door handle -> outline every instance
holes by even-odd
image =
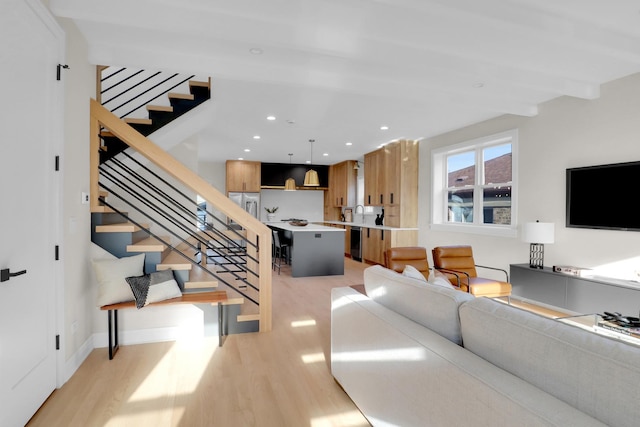
[[[26,274],[27,271],[25,270],[20,271],[11,273],[9,268],[0,270],[0,282],[8,281],[11,277],[13,277],[21,275]]]

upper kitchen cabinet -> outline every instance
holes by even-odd
[[[401,140],[387,145],[380,149],[365,155],[365,204],[384,207],[385,211],[384,225],[392,227],[415,227],[417,222],[418,174],[418,150],[419,146],[417,141]]]
[[[261,163],[256,161],[230,160],[226,160],[226,188],[227,192],[260,192],[261,182]]]
[[[333,207],[355,206],[356,202],[357,176],[357,170],[355,169],[356,161],[350,160],[329,166],[329,201]]]
[[[364,188],[365,192],[364,203],[366,205],[383,205],[383,195],[384,191],[382,187],[384,184],[384,177],[380,174],[384,168],[384,152],[380,149],[375,151],[365,154],[364,159],[364,179],[365,183]]]

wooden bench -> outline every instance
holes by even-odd
[[[199,292],[183,293],[181,297],[166,300],[149,304],[147,307],[178,304],[218,304],[218,326],[219,346],[222,346],[223,332],[223,303],[228,300],[226,291],[207,291],[205,292]],[[99,309],[108,311],[109,358],[111,361],[119,347],[118,338],[118,323],[117,316],[118,310],[136,308],[135,300],[103,306]]]

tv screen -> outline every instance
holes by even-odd
[[[635,199],[638,193],[637,186],[640,181],[640,161],[634,162],[603,165],[566,169],[566,227],[640,231],[640,212],[635,207]]]

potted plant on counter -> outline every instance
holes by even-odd
[[[270,223],[271,222],[275,219],[275,212],[277,212],[278,208],[279,207],[273,207],[269,208],[265,207],[265,211],[267,212],[267,219]]]

